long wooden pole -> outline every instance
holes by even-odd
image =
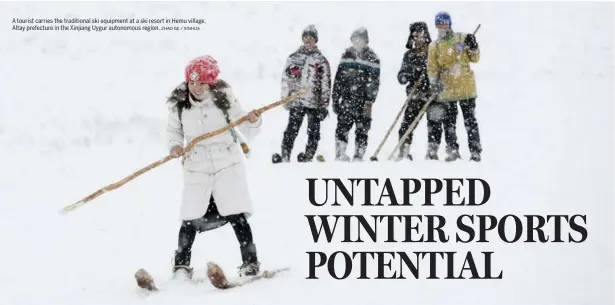
[[[407,130],[402,137],[398,142],[398,143],[390,154],[387,159],[392,160],[394,155],[398,152],[398,150],[408,137],[413,131],[416,127],[421,119],[423,115],[427,110],[428,106],[435,100],[436,96],[432,96],[426,103],[422,108],[417,116],[408,128]],[[478,24],[478,25],[474,31],[473,34],[474,35],[477,33],[481,26],[481,24]]]
[[[78,208],[105,193],[116,189],[124,185],[139,176],[173,159],[181,156],[175,156],[169,155],[159,160],[154,162],[119,181],[106,186],[96,191],[77,202],[63,208],[60,213],[65,214]],[[218,135],[248,120],[248,115],[246,115],[226,126],[214,131],[202,135],[196,138],[189,143],[184,150],[184,154],[192,149],[198,142]],[[283,99],[260,108],[254,111],[260,116],[263,113],[269,110],[284,104],[292,100],[305,93],[305,89],[298,92]]]

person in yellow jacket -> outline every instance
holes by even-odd
[[[430,137],[428,156],[436,154],[441,140],[442,128],[443,126],[447,145],[447,156],[446,161],[453,161],[460,158],[456,132],[456,122],[458,113],[457,104],[459,102],[464,119],[464,123],[468,136],[468,144],[471,155],[470,161],[480,162],[482,150],[478,125],[475,114],[477,91],[474,73],[470,67],[470,63],[477,63],[480,58],[480,51],[474,35],[456,32],[452,28],[452,21],[450,15],[445,12],[439,12],[435,18],[435,23],[438,33],[438,38],[429,45],[427,71],[433,95],[437,93],[437,98],[428,111],[428,118],[438,119],[443,123],[431,128],[441,129],[433,131],[438,137]]]

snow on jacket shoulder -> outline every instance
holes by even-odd
[[[205,91],[201,101],[197,101],[191,98],[185,85],[181,85],[173,91],[172,96],[168,99],[169,105],[167,131],[168,146],[169,150],[176,145],[183,145],[184,139],[187,143],[204,134],[215,131],[228,125],[227,118],[222,108],[227,108],[228,120],[232,122],[247,114],[233,93],[232,88],[220,80],[216,86]],[[244,158],[239,142],[234,136],[230,129],[220,134],[198,142],[195,147],[186,157],[186,167],[199,171],[215,171],[234,162],[238,162]],[[253,138],[261,132],[262,118],[260,118],[255,123],[245,122],[236,127],[240,133],[249,139]],[[196,164],[200,161],[205,162],[205,160],[194,156],[198,154],[209,154],[215,159],[221,159],[223,155],[227,156],[223,162],[216,164],[216,160],[209,160],[213,168],[207,167],[203,164]],[[181,106],[181,121],[178,113]],[[192,164],[187,160],[192,159]]]
[[[281,91],[281,97],[284,98],[297,92],[302,89],[308,89],[307,93],[284,105],[287,110],[292,107],[301,106],[311,108],[328,107],[331,93],[331,71],[329,62],[319,49],[309,50],[302,46],[288,57],[282,74]]]
[[[353,99],[358,98],[373,104],[378,96],[380,85],[380,59],[372,49],[368,47],[358,52],[352,47],[346,49],[341,58],[335,77],[333,92],[333,101],[338,103],[340,99]]]

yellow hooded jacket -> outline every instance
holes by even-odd
[[[432,42],[429,47],[427,70],[430,80],[440,78],[443,86],[443,90],[438,97],[439,102],[455,101],[477,97],[477,91],[474,73],[470,67],[470,63],[477,63],[480,58],[480,49],[472,51],[465,45],[464,41],[467,34],[451,32],[452,33],[443,38]]]

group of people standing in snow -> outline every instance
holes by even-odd
[[[308,25],[302,33],[303,45],[288,57],[282,76],[282,97],[286,97],[304,88],[308,88],[308,93],[284,105],[289,112],[289,120],[283,136],[280,154],[274,154],[272,158],[273,163],[290,162],[293,145],[306,115],[308,123],[307,127],[308,139],[305,150],[297,155],[298,162],[311,162],[315,157],[320,138],[320,124],[329,114],[329,104],[337,118],[335,134],[336,161],[351,161],[347,151],[349,131],[355,125],[355,141],[353,161],[362,161],[368,145],[368,136],[372,121],[372,108],[378,96],[380,85],[380,59],[369,45],[368,29],[360,28],[354,31],[350,38],[352,45],[343,52],[332,84],[330,64],[318,47],[318,32],[314,25]],[[400,141],[425,104],[432,99],[427,109],[428,145],[426,159],[438,161],[438,150],[444,131],[446,146],[446,161],[453,161],[460,158],[456,129],[459,103],[464,119],[472,161],[480,161],[482,150],[478,125],[475,114],[477,92],[474,74],[469,64],[479,62],[480,53],[475,35],[453,31],[451,16],[445,12],[440,12],[434,17],[438,36],[436,40],[432,41],[427,24],[423,22],[412,22],[401,67],[397,76],[399,83],[406,86],[407,104],[399,131]],[[413,137],[411,132],[399,149],[398,160],[413,159],[410,150]]]
[[[260,264],[248,219],[253,212],[244,163],[243,136],[249,139],[259,134],[262,124],[259,113],[244,111],[228,83],[218,77],[220,71],[216,60],[210,56],[202,56],[191,61],[185,68],[185,79],[173,91],[167,101],[169,106],[167,130],[168,148],[172,156],[182,158],[184,184],[180,214],[182,222],[178,236],[178,245],[173,262],[173,273],[192,277],[191,250],[197,233],[212,230],[230,223],[235,232],[242,260],[239,270],[240,275],[251,276],[259,273]],[[344,50],[331,87],[331,71],[328,61],[318,48],[318,31],[311,24],[302,33],[303,45],[288,57],[282,78],[282,96],[286,97],[302,89],[309,88],[308,92],[283,106],[289,111],[289,121],[283,136],[281,154],[274,155],[273,162],[289,162],[294,143],[304,119],[307,115],[308,135],[306,150],[298,155],[299,162],[308,162],[314,159],[320,139],[320,124],[329,114],[329,104],[337,116],[336,139],[336,159],[347,161],[351,159],[346,153],[351,126],[356,126],[355,150],[352,160],[362,160],[368,144],[368,135],[372,121],[372,108],[378,96],[380,84],[380,59],[370,47],[368,33],[365,28],[358,29],[351,34],[352,46]],[[457,103],[461,106],[473,161],[480,161],[481,147],[478,127],[474,113],[476,92],[474,76],[469,64],[479,61],[479,49],[474,35],[453,32],[451,17],[446,13],[438,13],[434,19],[439,38],[432,42],[425,22],[412,22],[401,69],[398,74],[400,84],[407,85],[408,103],[399,133],[401,137],[426,103],[435,98],[427,110],[429,148],[427,159],[438,159],[437,150],[444,130],[447,147],[447,161],[459,159],[456,131]],[[183,145],[204,134],[219,129],[245,116],[248,120],[234,129],[199,142],[189,150]],[[399,159],[413,159],[408,151],[413,137],[408,137],[405,144],[400,147]]]

